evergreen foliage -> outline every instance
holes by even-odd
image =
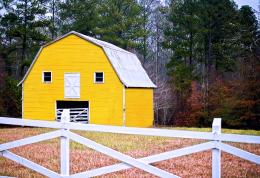
[[[259,92],[257,88],[259,81],[259,63],[257,51],[257,41],[258,37],[257,21],[253,11],[249,6],[243,6],[239,11],[233,1],[225,0],[216,0],[211,1],[203,0],[175,0],[171,2],[167,16],[170,23],[165,29],[165,34],[164,47],[171,50],[173,53],[170,61],[167,66],[169,73],[172,77],[177,95],[181,96],[181,99],[177,100],[177,114],[174,116],[188,119],[197,118],[197,125],[209,125],[214,117],[222,117],[226,126],[233,127],[245,127],[249,125],[252,128],[254,124],[259,123],[258,113],[259,105]],[[191,98],[196,98],[194,94],[199,97],[203,107],[195,106]],[[193,81],[199,82],[201,87],[198,91],[191,85]],[[193,112],[193,107],[201,109]],[[241,74],[242,70],[247,73]],[[236,76],[241,77],[237,80]],[[192,122],[187,123],[192,124]]]
[[[222,117],[225,127],[260,129],[259,113],[260,109],[260,54],[259,25],[253,9],[248,6],[243,6],[239,9],[233,0],[172,0],[163,2],[159,0],[68,0],[61,1],[53,0],[0,0],[0,115],[20,117],[21,113],[21,88],[16,86],[17,81],[21,79],[40,46],[60,35],[73,30],[114,44],[118,46],[136,53],[140,56],[144,65],[153,60],[157,61],[155,71],[150,72],[158,80],[159,67],[167,63],[168,78],[165,73],[163,84],[167,82],[169,76],[175,99],[163,107],[171,108],[173,117],[164,122],[156,121],[160,123],[173,124],[183,126],[209,126],[214,117]]]
[[[1,24],[0,28],[2,39],[1,43],[6,47],[6,51],[7,61],[9,61],[9,65],[16,63],[20,64],[15,66],[20,69],[17,75],[23,75],[25,67],[27,67],[28,61],[31,61],[36,51],[42,43],[46,41],[48,38],[45,32],[45,28],[49,26],[49,20],[45,19],[46,9],[45,7],[46,1],[28,0],[4,0],[4,5],[6,12],[1,19]]]
[[[140,38],[147,32],[142,28],[142,24],[144,20],[141,15],[141,7],[136,0],[126,0],[122,1],[116,0],[102,0],[100,6],[99,10],[98,23],[95,29],[96,34],[102,39],[125,49],[130,49],[136,48],[140,46]]]
[[[61,22],[61,33],[63,34],[73,30],[90,36],[95,36],[94,29],[97,25],[99,13],[98,15],[98,9],[100,2],[101,4],[100,0],[64,0],[66,1],[62,1],[58,4],[59,8],[59,14]]]

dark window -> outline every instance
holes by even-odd
[[[57,101],[57,109],[61,109],[60,108],[64,109],[79,108],[88,108],[89,106],[89,102],[87,101]]]
[[[103,83],[104,81],[104,73],[102,72],[95,72],[95,82],[98,83]]]
[[[52,81],[52,77],[51,72],[43,72],[43,81],[46,82],[51,82]]]

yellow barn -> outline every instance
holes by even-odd
[[[116,125],[121,126],[148,127],[152,126],[153,122],[153,89],[156,87],[150,79],[145,71],[136,55],[109,43],[72,31],[43,46],[39,51],[23,79],[20,83],[22,86],[22,117],[26,119],[49,120],[60,120],[62,109],[70,109],[71,121],[77,121],[94,124]]]

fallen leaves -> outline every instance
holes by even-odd
[[[115,134],[85,133],[80,133],[85,136],[100,143],[113,148],[135,158],[139,158],[172,150],[200,143],[202,142],[201,140],[189,139],[175,139],[156,137],[135,136]],[[211,177],[211,150],[204,152],[193,154],[172,159],[153,164],[155,166],[164,170],[168,171],[181,177]],[[59,173],[60,158],[59,160],[60,151],[59,138],[38,143],[11,149],[11,151],[50,169]],[[72,142],[71,144],[70,161],[70,171],[72,174],[105,166],[114,164],[120,162],[110,157],[95,151],[76,144]],[[222,177],[260,177],[260,166],[226,153],[222,152],[221,162],[222,174],[221,172]],[[0,175],[20,177],[21,178],[45,177],[18,164],[4,158],[0,156]],[[3,143],[39,134],[50,130],[49,129],[33,128],[5,128],[0,130],[0,143]],[[130,169],[113,173],[102,176],[103,177],[137,177],[146,178],[155,177],[150,174],[136,168],[132,168]],[[260,145],[233,143],[227,143],[240,148],[251,152],[260,156]]]

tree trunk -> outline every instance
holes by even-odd
[[[24,31],[22,37],[22,50],[21,65],[20,74],[23,75],[24,65],[25,64],[23,64],[26,57],[27,40],[27,17],[28,11],[27,13],[28,7],[28,1],[26,0],[24,2],[24,15],[23,13],[24,19],[23,29]]]
[[[52,41],[55,37],[55,0],[52,0],[52,35],[51,33],[52,37]]]

